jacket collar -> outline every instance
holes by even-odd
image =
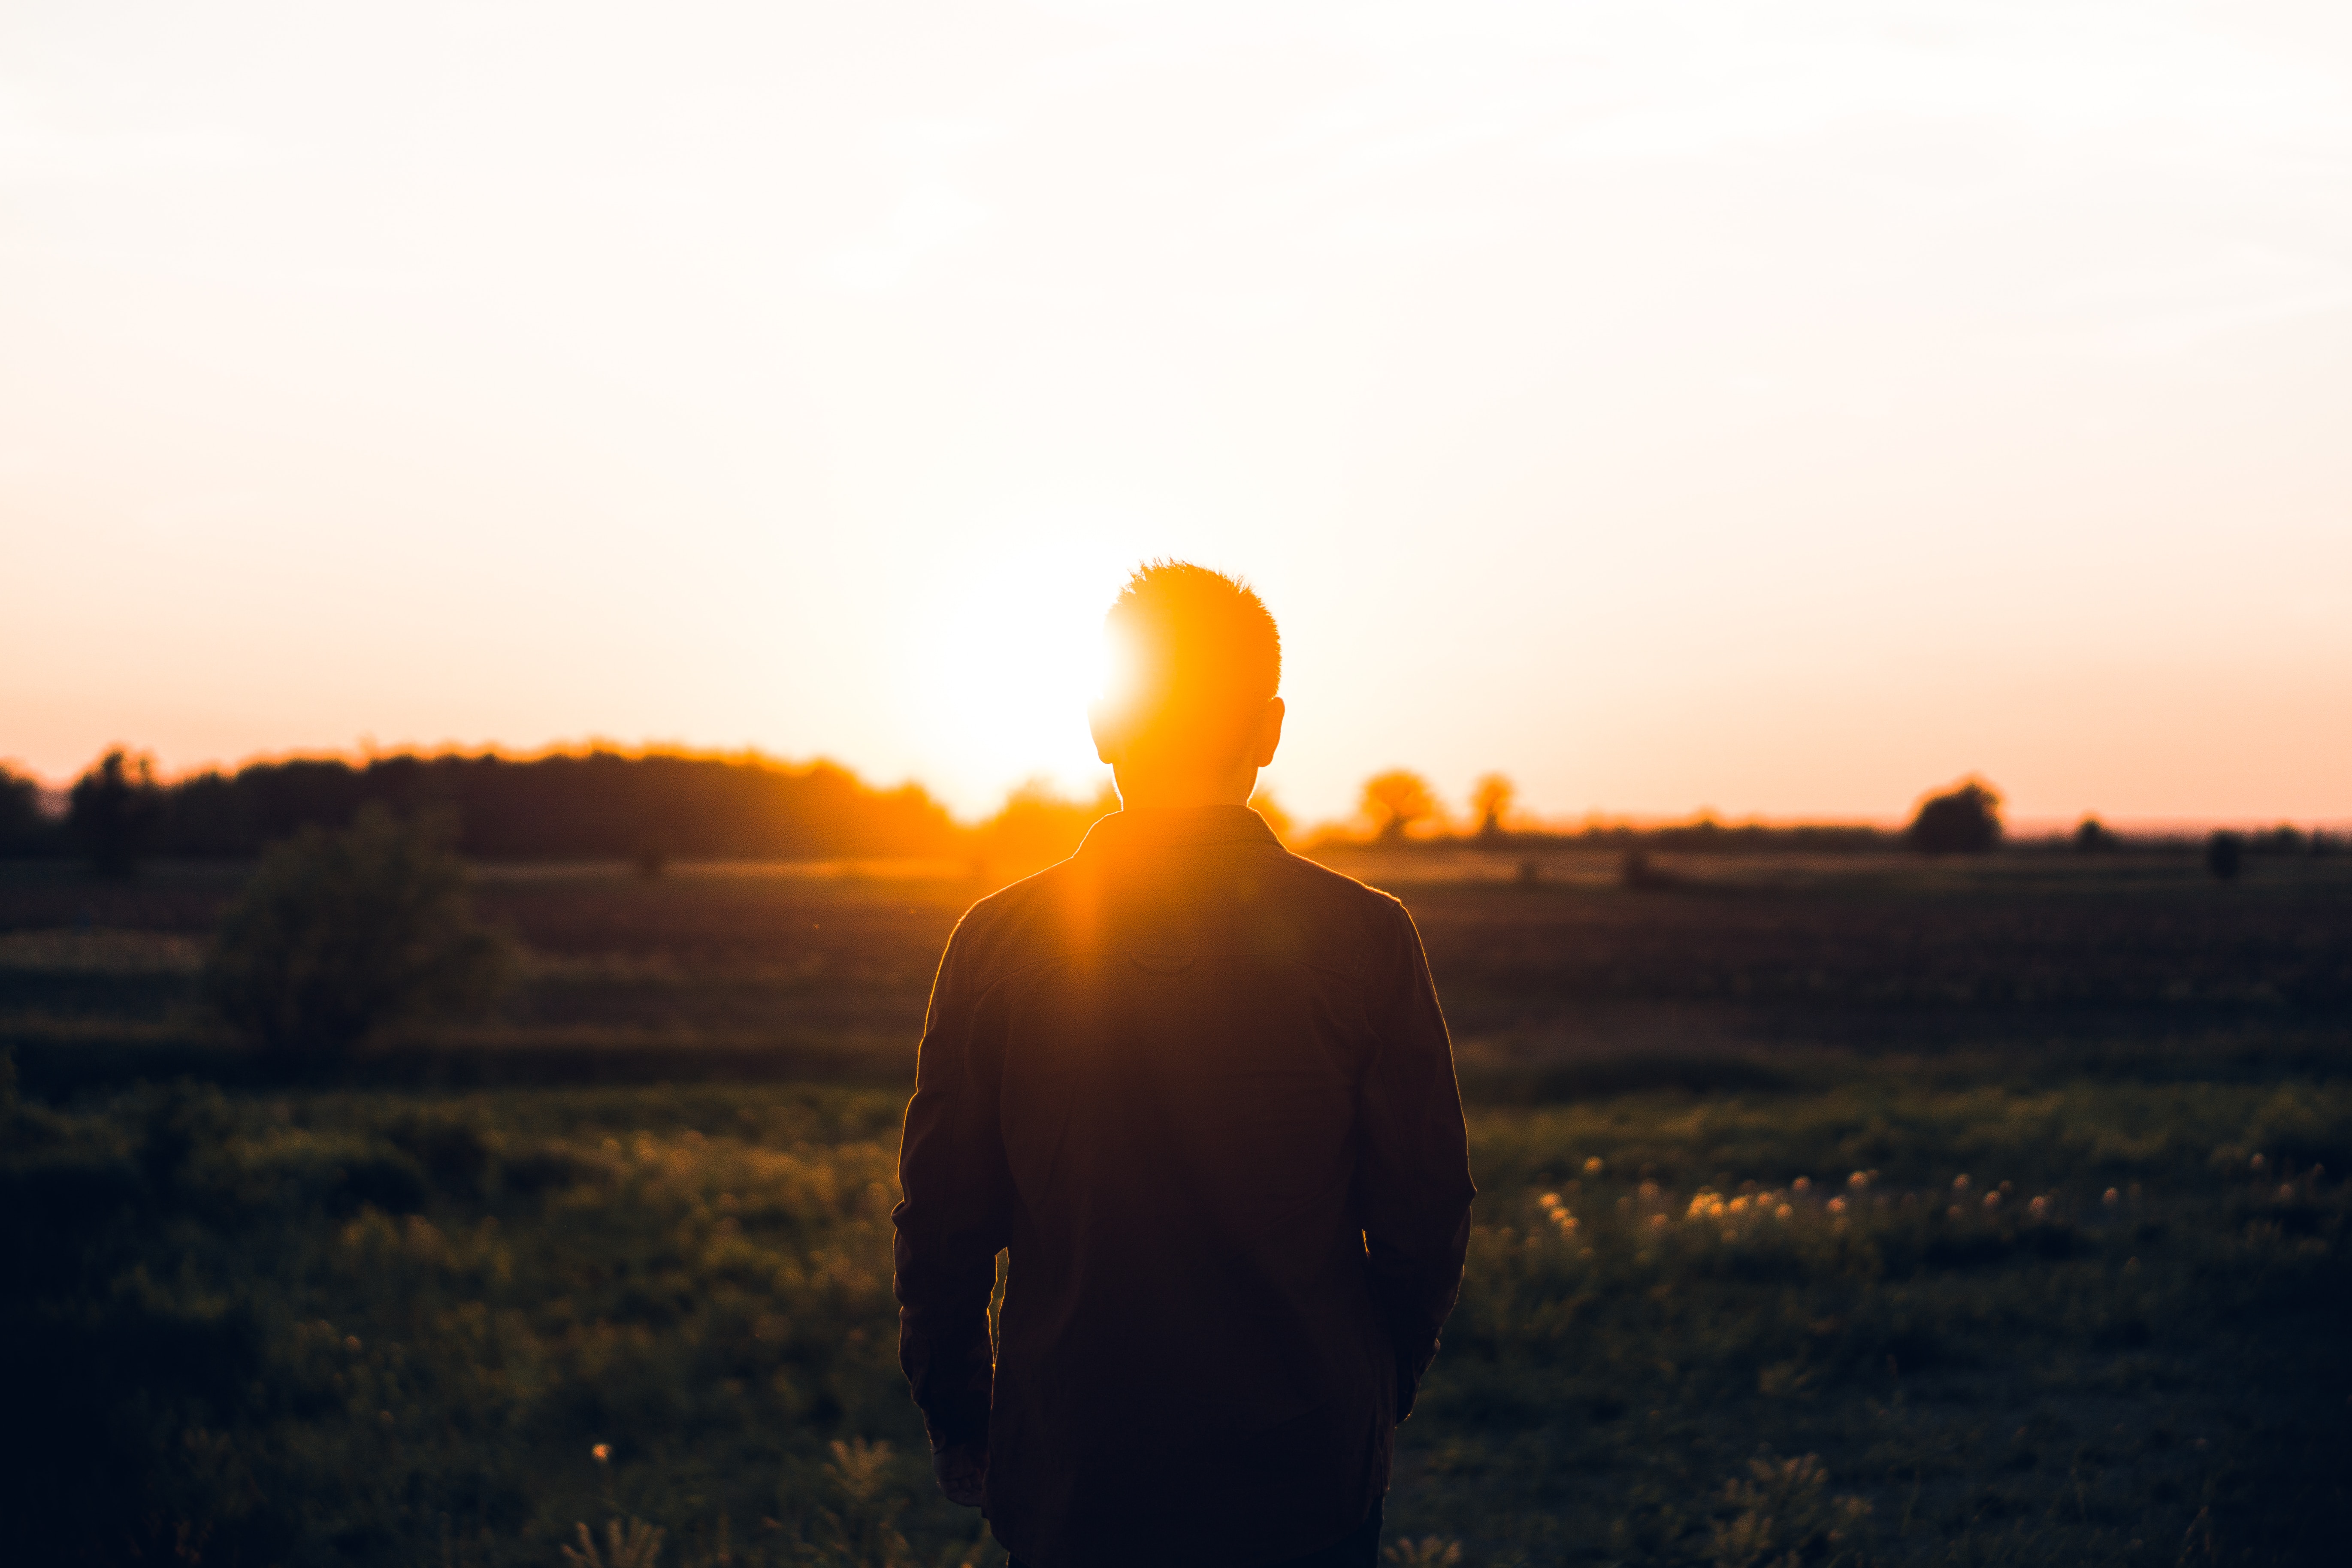
[[[1136,847],[1155,847],[1242,842],[1278,846],[1279,840],[1255,811],[1244,805],[1214,805],[1197,807],[1127,808],[1097,820],[1089,829],[1080,849],[1080,854]]]

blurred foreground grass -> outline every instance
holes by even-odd
[[[1670,1563],[2336,1562],[2351,1525],[2352,1346],[2345,1336],[2352,1086],[2322,1076],[2208,1082],[1965,1081],[1951,1066],[1880,1060],[1812,1087],[1699,1099],[1663,1092],[1473,1114],[1478,1219],[1463,1300],[1419,1410],[1403,1430],[1390,1534],[1412,1561]],[[999,1563],[975,1517],[937,1500],[896,1364],[887,1237],[898,1093],[839,1087],[709,1086],[446,1094],[136,1089],[58,1108],[0,1105],[0,1519],[12,1561],[557,1564],[588,1523],[604,1557],[651,1540],[604,1532],[616,1518],[661,1528],[662,1563]]]

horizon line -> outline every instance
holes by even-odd
[[[819,753],[801,761],[750,744],[728,749],[662,741],[625,742],[595,735],[521,749],[496,742],[409,743],[385,747],[364,736],[352,748],[299,748],[250,752],[234,763],[210,761],[156,774],[159,783],[174,785],[210,774],[234,775],[249,768],[308,762],[364,766],[384,760],[492,759],[518,763],[607,754],[628,760],[662,758],[759,766],[803,774],[828,768],[845,773],[865,788],[885,795],[915,787],[963,826],[986,823],[1017,795],[1040,789],[1076,806],[1089,804],[1081,795],[1064,795],[1059,783],[1043,769],[1009,786],[995,810],[966,821],[928,782],[910,774],[892,784],[879,783],[853,764]],[[1509,832],[1559,837],[1619,830],[1649,832],[1712,823],[1725,830],[1858,829],[1898,833],[1909,821],[1907,814],[1798,816],[1754,812],[1734,816],[1704,804],[1682,812],[1612,811],[1594,807],[1575,815],[1522,811]],[[2271,814],[2235,817],[2113,815],[2094,809],[2069,815],[2039,813],[2002,818],[2004,834],[2021,838],[2063,836],[2087,820],[2144,837],[2165,837],[2227,830],[2259,831],[2288,826],[2304,831],[2352,832],[2352,816],[2300,820]],[[74,778],[58,782],[0,753],[0,771],[32,780],[48,805],[61,810]],[[1298,822],[1288,837],[1297,840],[1346,830],[1361,820],[1354,814]],[[1457,824],[1475,825],[1475,815],[1446,812],[1440,834],[1412,836],[1422,841],[1458,836]],[[112,742],[99,756],[119,748],[134,756],[152,754],[127,742]],[[1921,792],[1922,800],[1948,785]]]

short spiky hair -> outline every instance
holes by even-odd
[[[1150,736],[1152,749],[1178,752],[1220,752],[1242,744],[1248,726],[1280,687],[1281,649],[1278,627],[1257,594],[1240,578],[1188,562],[1156,559],[1137,568],[1106,616],[1106,629],[1131,664],[1125,703],[1139,733]]]

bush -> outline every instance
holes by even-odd
[[[310,827],[266,853],[250,881],[225,915],[204,973],[205,994],[226,1023],[274,1057],[330,1057],[342,1053],[382,1026],[422,1016],[448,1016],[486,1008],[502,992],[512,970],[509,944],[475,922],[462,865],[429,831],[400,823],[381,806],[369,805],[340,833]]]
[[[96,872],[106,877],[129,877],[150,846],[163,816],[163,793],[154,777],[152,760],[143,755],[133,757],[123,748],[116,746],[75,782],[69,793],[65,831]]]
[[[48,849],[56,828],[42,810],[39,785],[32,779],[0,764],[0,856],[33,855]]]
[[[1906,835],[1913,848],[1928,855],[1987,853],[1996,847],[2001,837],[1999,794],[1981,781],[1971,778],[1944,793],[1928,797],[1919,805]]]
[[[2216,879],[2227,881],[2235,879],[2239,873],[2245,847],[2243,838],[2239,833],[2219,829],[2210,836],[2206,845],[2205,860],[2208,871]]]

